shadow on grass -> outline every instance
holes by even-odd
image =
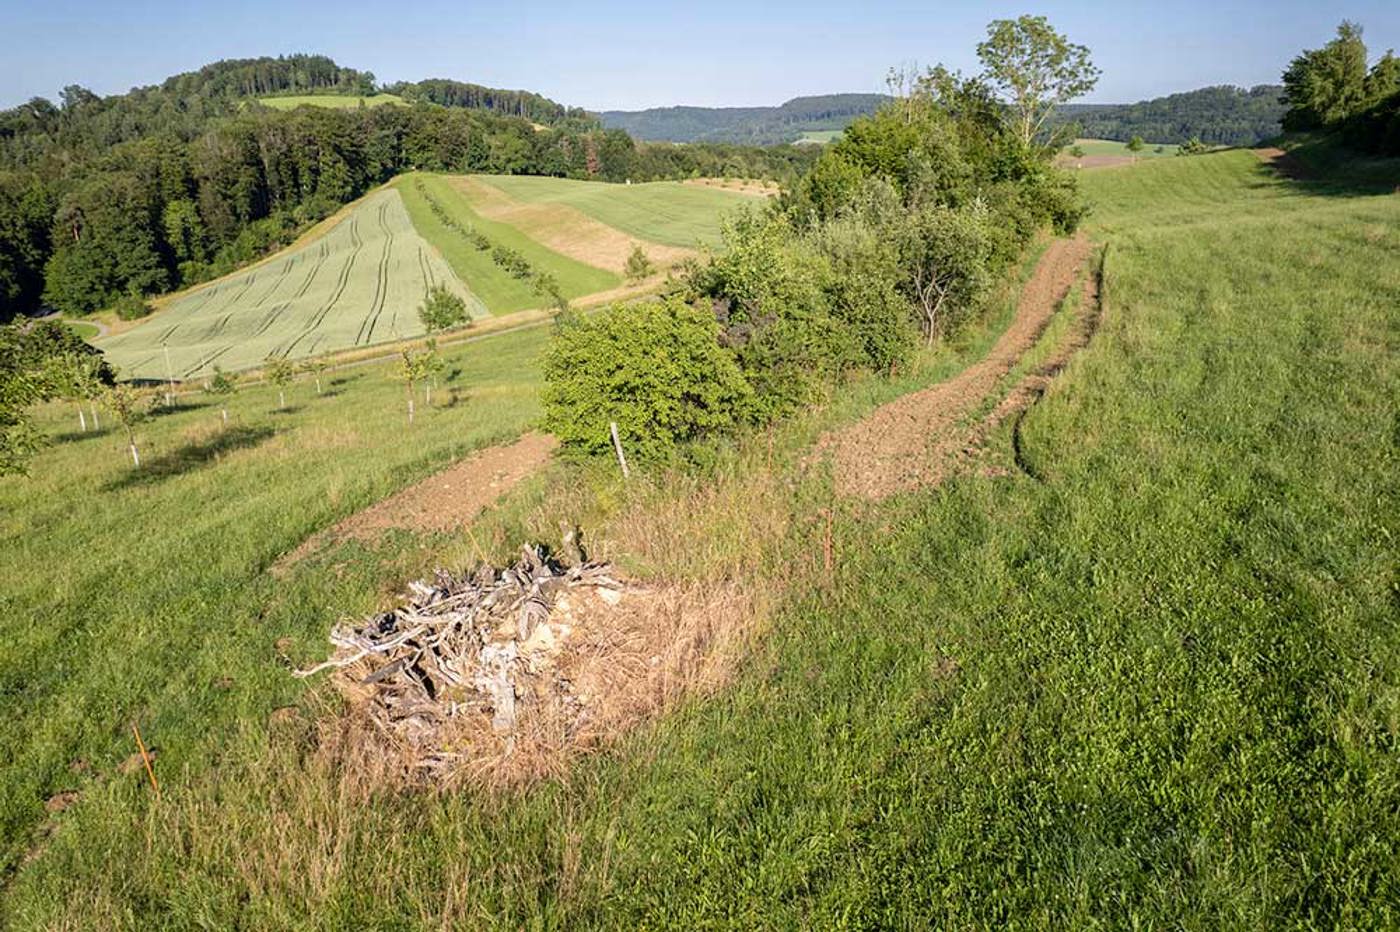
[[[205,409],[213,406],[213,402],[180,400],[173,406],[161,404],[151,409],[148,417],[158,418]]]
[[[140,468],[131,468],[120,478],[106,484],[102,490],[110,491],[150,484],[200,468],[216,461],[225,454],[259,445],[275,435],[276,430],[268,425],[253,426],[230,426],[207,440],[189,444],[163,455],[143,462]]]
[[[1400,190],[1400,158],[1378,156],[1349,149],[1335,138],[1323,137],[1296,143],[1285,143],[1286,152],[1270,161],[1261,163],[1260,171],[1272,178],[1283,180],[1300,193],[1317,196],[1338,197],[1362,197],[1389,194]]]
[[[65,431],[53,435],[52,441],[57,444],[64,444],[82,441],[82,440],[108,436],[110,431],[104,426],[98,429],[90,428],[86,431],[76,430]]]
[[[282,408],[276,408],[268,413],[272,416],[292,416],[302,411],[305,406],[293,404]]]
[[[327,384],[331,386],[340,386],[352,383],[365,378],[363,373],[350,374],[337,376],[329,380]]]

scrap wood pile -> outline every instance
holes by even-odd
[[[543,699],[564,712],[565,729],[576,728],[588,719],[588,696],[578,694],[556,660],[573,627],[575,607],[588,598],[615,606],[625,587],[610,575],[609,565],[583,562],[566,567],[546,557],[537,546],[526,546],[518,563],[500,570],[485,565],[461,577],[440,571],[430,580],[410,583],[408,603],[357,623],[338,623],[329,634],[335,650],[330,660],[295,673],[305,677],[331,668],[344,672],[346,690],[362,700],[376,728],[412,752],[413,767],[428,774],[451,769],[468,751],[446,736],[470,732],[472,723],[490,721],[491,732],[508,740],[523,723],[526,707]],[[585,590],[588,596],[572,595],[572,590]]]

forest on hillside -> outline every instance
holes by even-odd
[[[777,107],[707,107],[679,106],[633,111],[604,111],[600,115],[603,127],[624,129],[638,139],[680,142],[723,142],[763,145],[797,141],[807,131],[842,130],[858,117],[871,114],[891,98],[881,94],[833,94],[794,98]]]
[[[1213,86],[1129,104],[1113,105],[1072,104],[1064,107],[1058,117],[1065,124],[1078,124],[1077,136],[1127,142],[1135,136],[1153,143],[1182,144],[1194,138],[1213,145],[1251,146],[1279,135],[1285,107],[1281,97],[1282,88],[1276,85],[1259,85],[1248,89],[1231,86]]]
[[[531,174],[614,181],[713,176],[789,178],[816,156],[797,147],[637,145],[623,130],[606,130],[562,107],[557,126],[539,122],[543,98],[531,94],[525,116],[503,116],[496,109],[513,107],[511,92],[485,96],[453,82],[424,82],[426,94],[456,101],[452,107],[420,98],[412,107],[273,110],[244,95],[290,92],[360,93],[373,87],[373,77],[313,55],[225,62],[121,95],[102,98],[78,86],[68,86],[57,104],[38,98],[0,114],[0,320],[45,304],[76,315],[209,279],[274,250],[343,204],[405,170]]]

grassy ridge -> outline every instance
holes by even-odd
[[[719,241],[720,224],[724,213],[742,206],[760,203],[756,198],[738,193],[675,182],[655,182],[627,185],[607,184],[546,177],[497,175],[480,177],[514,200],[529,203],[560,203],[572,207],[604,224],[646,241],[677,247],[693,247],[698,244],[713,245]]]
[[[433,446],[448,432],[366,431],[386,447],[334,446],[327,421],[309,421],[295,451],[250,450],[190,476],[116,494],[82,494],[122,474],[66,445],[37,463],[44,494],[3,483],[6,561],[38,570],[7,588],[11,617],[43,619],[6,658],[4,689],[38,710],[3,723],[8,852],[21,847],[44,794],[80,781],[85,799],[62,816],[45,854],[14,877],[1,913],[12,926],[442,927],[1161,926],[1179,927],[1390,926],[1397,920],[1400,822],[1400,647],[1394,635],[1400,370],[1393,344],[1400,313],[1400,199],[1305,187],[1270,178],[1249,153],[1225,153],[1086,175],[1097,234],[1110,241],[1103,329],[1022,423],[1022,453],[1046,479],[969,477],[873,506],[833,502],[826,483],[799,468],[822,417],[717,453],[706,469],[637,477],[624,487],[607,472],[563,464],[477,532],[502,554],[524,536],[551,539],[565,513],[644,569],[699,580],[735,579],[783,598],[736,681],[584,763],[570,779],[519,797],[374,793],[308,755],[309,728],[291,740],[263,724],[271,708],[298,695],[269,644],[291,634],[296,657],[318,656],[328,618],[365,610],[387,583],[432,562],[410,538],[385,541],[380,571],[355,548],[276,587],[256,570],[303,531],[352,503],[324,501],[372,467],[380,489],[422,471],[404,436]],[[65,760],[80,753],[104,764],[126,754],[123,720],[135,715],[167,746],[165,804],[156,807],[136,778],[99,783],[70,775]],[[511,383],[531,356],[480,352],[481,377]],[[848,388],[836,409],[851,413],[886,390],[877,379]],[[924,378],[976,356],[984,338],[925,363]],[[832,507],[835,579],[821,581],[821,529]],[[70,577],[64,557],[115,534]],[[235,684],[224,694],[203,685],[229,669]],[[325,451],[312,461],[298,455],[315,435]],[[140,547],[153,538],[172,543],[152,559]],[[77,657],[55,630],[83,636]],[[446,544],[448,560],[472,552],[464,541]],[[251,493],[286,482],[286,499]]]
[[[414,173],[398,180],[395,185],[402,195],[416,229],[439,249],[458,276],[497,314],[544,306],[549,301],[536,293],[530,280],[515,277],[494,262],[489,252],[478,250],[463,236],[446,226],[436,217],[419,186],[420,181],[429,197],[441,204],[462,224],[474,227],[495,243],[517,251],[536,269],[554,275],[567,298],[574,298],[610,289],[622,283],[621,279],[613,273],[571,259],[545,247],[510,225],[486,219],[473,210],[465,197],[442,176]]]

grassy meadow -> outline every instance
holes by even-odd
[[[621,185],[536,176],[477,176],[516,201],[527,203],[561,204],[575,209],[587,216],[645,242],[686,248],[718,244],[722,218],[727,212],[760,202],[756,198],[735,192],[674,182],[655,182]]]
[[[557,540],[560,515],[579,522],[597,551],[646,576],[739,586],[766,597],[760,627],[731,680],[531,792],[411,794],[377,786],[319,747],[315,719],[335,721],[329,689],[290,678],[288,666],[323,656],[329,624],[383,604],[407,577],[475,553],[468,540],[389,535],[373,551],[351,543],[276,580],[264,570],[302,537],[478,445],[515,435],[536,415],[537,359],[548,330],[501,335],[456,350],[458,402],[403,428],[402,390],[372,368],[348,370],[330,398],[299,385],[291,413],[275,414],[268,388],[240,393],[233,428],[221,430],[210,405],[159,417],[143,430],[155,469],[132,474],[115,436],[61,436],[26,479],[0,479],[0,557],[27,572],[5,583],[0,683],[13,711],[3,724],[3,924],[11,928],[191,928],[1250,927],[1387,927],[1400,921],[1400,642],[1396,642],[1400,282],[1400,197],[1343,179],[1303,184],[1274,177],[1250,152],[1233,151],[1080,176],[1094,207],[1089,233],[1107,244],[1102,328],[1019,425],[1020,454],[1036,475],[968,476],[876,504],[836,500],[821,468],[803,467],[819,431],[977,359],[1008,320],[1008,305],[955,345],[940,346],[894,382],[862,380],[771,438],[751,437],[623,484],[607,464],[556,463],[477,525],[476,538],[498,558],[527,538]],[[116,766],[132,753],[131,721],[159,751],[162,798]],[[834,573],[821,569],[822,530],[831,514]],[[50,432],[71,431],[71,412],[57,406],[44,415]],[[78,802],[49,815],[44,800],[72,789]],[[1010,425],[991,440],[1009,461]]]
[[[230,371],[257,367],[269,356],[298,358],[420,335],[425,331],[416,311],[429,284],[446,284],[464,298],[473,317],[487,316],[487,309],[459,282],[443,259],[416,231],[396,190],[385,188],[362,198],[326,233],[280,253],[251,268],[176,296],[155,316],[131,328],[95,341],[125,378],[164,378],[167,374],[164,347],[168,347],[172,374],[181,379],[208,375],[216,364]]]
[[[336,109],[355,109],[362,105],[369,107],[386,105],[407,106],[407,102],[397,95],[385,93],[366,96],[357,96],[322,94],[314,95],[270,96],[258,98],[259,104],[280,110],[290,110],[302,106],[309,106]]]
[[[621,278],[612,272],[585,264],[549,249],[508,224],[489,220],[473,210],[467,198],[452,184],[447,176],[413,173],[396,180],[395,187],[402,195],[415,227],[438,249],[454,271],[497,314],[543,306],[548,301],[537,294],[530,280],[517,278],[494,262],[490,253],[476,249],[468,239],[444,224],[432,211],[428,198],[438,201],[460,224],[473,226],[496,243],[517,251],[537,269],[554,275],[565,295],[571,299],[613,288],[621,283]],[[604,188],[615,189],[615,185],[599,185]]]
[[[1136,157],[1142,159],[1177,155],[1180,145],[1146,142],[1141,152],[1134,153],[1129,150],[1126,143],[1118,140],[1087,139],[1076,139],[1073,144],[1083,151],[1085,156],[1111,156]]]

